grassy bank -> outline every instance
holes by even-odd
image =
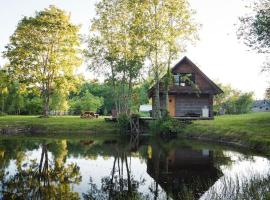
[[[184,134],[189,137],[193,137],[197,138],[213,140],[217,141],[233,143],[241,145],[247,146],[254,149],[263,151],[270,150],[270,112],[266,112],[264,113],[252,113],[240,115],[228,115],[215,117],[215,119],[210,121],[196,121],[190,125],[184,130]]]
[[[266,113],[253,113],[241,115],[228,115],[215,117],[215,120],[205,121],[195,121],[190,125],[187,126],[183,133],[185,137],[216,141],[234,144],[235,145],[245,146],[252,149],[259,150],[264,152],[270,150],[270,112]],[[101,117],[97,119],[82,119],[78,116],[67,116],[44,118],[39,118],[36,116],[2,116],[0,119],[0,129],[10,127],[33,127],[39,130],[36,132],[41,132],[44,137],[87,137],[90,135],[99,137],[102,136],[111,136],[115,137],[115,133],[118,131],[115,123],[107,122]]]
[[[50,133],[72,134],[73,133],[80,134],[78,133],[101,134],[112,134],[117,131],[116,124],[105,121],[103,117],[96,119],[82,119],[78,116],[65,116],[45,118],[39,118],[36,116],[2,116],[0,119],[0,128],[15,127],[35,127],[43,132]]]

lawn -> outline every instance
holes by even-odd
[[[2,116],[0,119],[0,128],[13,127],[35,127],[39,129],[48,133],[55,133],[59,132],[64,133],[80,133],[103,134],[115,133],[117,129],[115,123],[105,122],[103,117],[96,119],[82,119],[78,116],[56,116],[48,118],[39,118],[36,116]]]
[[[185,134],[192,137],[199,137],[207,139],[207,138],[215,140],[227,141],[244,144],[251,146],[257,149],[262,149],[270,147],[270,112],[266,112],[262,113],[253,113],[238,115],[227,115],[215,117],[215,120],[205,121],[195,121],[184,130]]]
[[[195,121],[184,129],[183,133],[184,137],[192,138],[207,139],[215,141],[219,141],[241,145],[244,145],[253,149],[264,151],[270,151],[270,112],[266,113],[254,113],[239,115],[228,115],[215,117],[215,120],[199,121]],[[114,136],[117,131],[116,123],[106,122],[103,117],[96,119],[82,119],[78,116],[67,116],[44,118],[39,118],[36,116],[2,116],[0,119],[0,128],[13,127],[35,127],[43,133],[42,135],[46,137],[48,136],[53,137],[53,136],[60,137],[70,136],[79,137],[86,137],[90,135],[97,136]]]

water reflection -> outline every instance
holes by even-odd
[[[110,175],[103,177],[101,181],[102,183],[100,188],[94,183],[92,177],[90,177],[90,183],[89,181],[90,188],[87,192],[83,194],[84,199],[142,199],[143,194],[138,191],[139,186],[144,184],[144,179],[139,180],[135,180],[135,179],[131,171],[131,156],[128,163],[128,157],[127,152],[121,152],[117,151],[114,157],[111,170]]]
[[[242,171],[247,173],[243,165],[256,166],[260,165],[260,173],[267,174],[270,165],[267,159],[260,157],[256,157],[212,147],[205,145],[195,145],[190,142],[172,141],[168,142],[135,140],[135,144],[131,141],[126,142],[113,140],[86,140],[82,141],[74,140],[61,140],[41,141],[29,140],[0,140],[0,199],[116,199],[204,199],[217,197],[222,200],[219,189],[227,177],[234,177],[233,172],[237,173]]]
[[[75,183],[79,183],[81,179],[79,168],[76,164],[72,164],[64,165],[64,160],[67,154],[66,143],[65,139],[61,141],[50,144],[44,143],[40,145],[41,152],[38,158],[24,162],[26,158],[26,153],[22,151],[15,152],[16,162],[16,171],[13,175],[9,175],[10,171],[3,172],[1,179],[2,197],[4,199],[79,199],[79,194],[71,190],[70,184]],[[53,159],[49,159],[48,150],[50,147],[52,152],[54,152]]]
[[[209,187],[213,185],[218,178],[222,176],[222,172],[213,166],[214,162],[213,155],[213,151],[206,149],[200,150],[196,150],[185,148],[181,149],[177,148],[173,148],[166,152],[161,150],[160,146],[149,146],[151,154],[148,156],[147,165],[147,171],[152,178],[156,181],[155,196],[155,200],[158,195],[158,184],[165,190],[168,195],[174,199],[184,199],[188,196],[192,199],[198,199]]]

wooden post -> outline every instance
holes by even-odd
[[[137,116],[131,116],[130,124],[131,128],[131,134],[139,134],[140,132],[140,128],[139,117]]]
[[[214,116],[213,111],[213,95],[211,94],[209,94],[209,117],[212,118]]]
[[[139,116],[135,115],[132,115],[130,119],[131,133],[130,142],[130,146],[131,150],[136,150],[138,147],[139,142],[140,128],[140,121]]]

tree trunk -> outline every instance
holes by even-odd
[[[50,97],[48,93],[47,95],[45,94],[43,98],[43,115],[44,117],[48,117],[49,115],[49,105]]]
[[[168,91],[169,93],[169,88],[171,80],[170,72],[171,56],[171,52],[170,50],[169,55],[167,70],[166,79],[164,86],[164,102],[163,106],[164,104],[163,111],[163,116],[167,115],[168,111],[169,96]]]
[[[160,84],[159,80],[156,79],[155,95],[155,106],[154,117],[158,119],[161,117],[160,108],[160,94],[159,96],[160,89],[160,85],[158,84]]]
[[[3,94],[2,101],[2,113],[4,113],[4,107],[5,101],[4,96]]]

